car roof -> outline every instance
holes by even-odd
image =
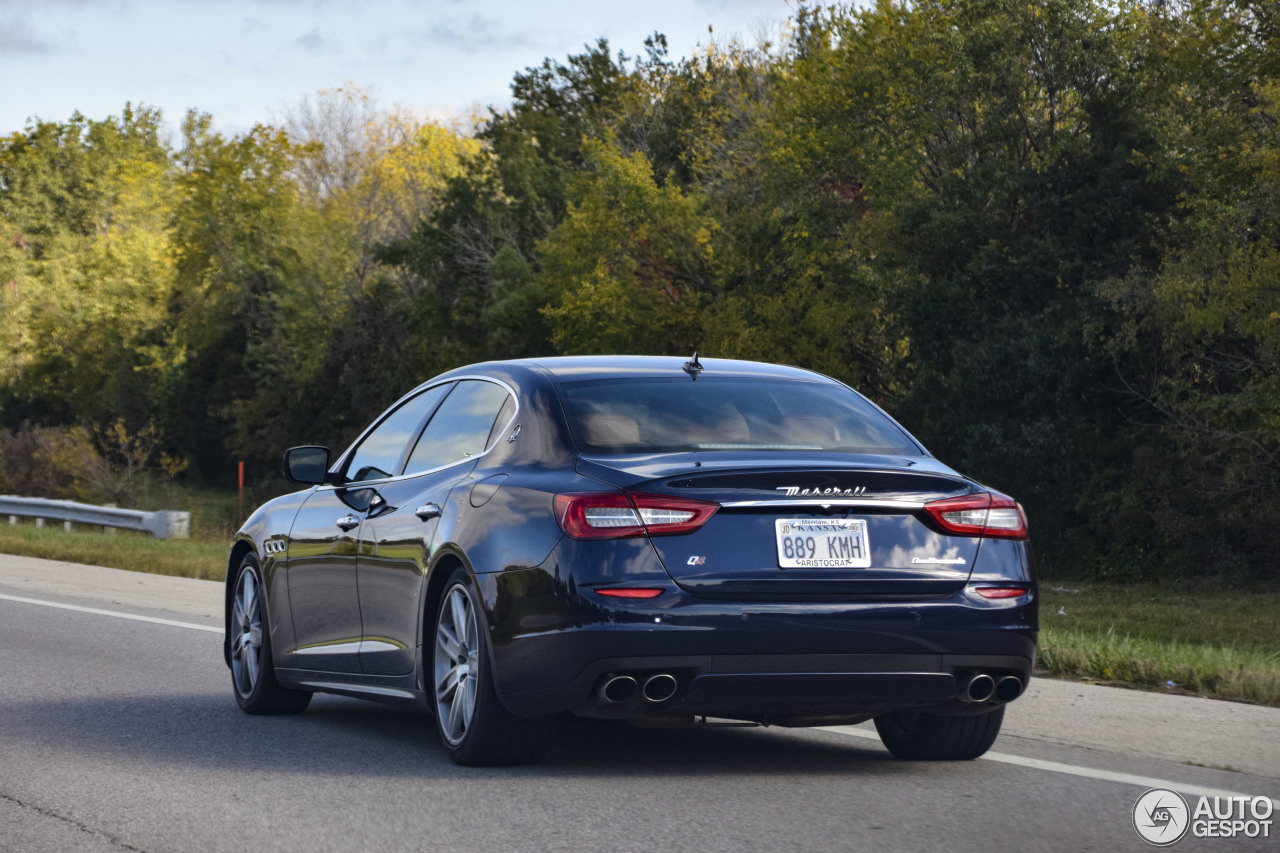
[[[513,363],[538,367],[550,374],[556,381],[674,376],[684,375],[683,366],[691,357],[610,355],[612,356],[570,356],[521,359]],[[731,359],[699,358],[703,370],[702,377],[750,377],[832,382],[829,378],[807,370],[789,366]]]

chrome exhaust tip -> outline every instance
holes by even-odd
[[[613,675],[604,677],[596,691],[596,695],[602,702],[614,704],[628,701],[636,695],[639,686],[636,680],[628,675]]]
[[[645,680],[643,688],[644,698],[650,702],[663,702],[673,697],[677,691],[678,683],[674,676],[663,673],[650,676]]]
[[[977,673],[961,681],[959,697],[963,702],[980,703],[990,700],[994,694],[996,685],[994,679],[989,675],[982,673]]]
[[[994,692],[995,698],[1002,702],[1009,702],[1014,700],[1022,694],[1024,687],[1022,680],[1019,677],[1010,675],[1002,678],[997,682]]]

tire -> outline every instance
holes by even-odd
[[[891,753],[900,758],[912,760],[972,760],[984,754],[994,742],[1000,730],[1005,708],[1001,706],[988,712],[965,716],[942,716],[918,710],[904,710],[887,713],[876,718],[875,724],[882,741]]]
[[[454,762],[467,766],[513,765],[533,763],[540,759],[550,741],[554,718],[527,718],[513,715],[502,706],[493,685],[487,624],[474,582],[466,568],[458,567],[447,581],[435,616],[431,656],[426,663],[438,731],[445,749]]]
[[[291,690],[280,686],[275,677],[265,603],[262,593],[262,575],[257,559],[251,554],[245,557],[237,572],[227,632],[231,635],[231,668],[233,691],[239,707],[247,713],[256,715],[277,714],[297,714],[306,709],[312,698],[312,692]]]

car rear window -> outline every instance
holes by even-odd
[[[846,388],[826,383],[767,379],[703,377],[695,382],[683,377],[577,381],[560,385],[559,391],[576,443],[585,452],[593,454],[622,454],[693,451],[819,451],[921,456],[921,451],[901,429],[863,398]]]

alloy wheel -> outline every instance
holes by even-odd
[[[477,685],[479,654],[479,641],[476,617],[470,596],[461,584],[455,584],[446,593],[437,622],[436,640],[433,653],[436,711],[442,736],[454,747],[463,740],[471,726],[477,699]]]
[[[233,603],[232,626],[234,633],[231,645],[231,653],[234,684],[238,693],[246,698],[251,695],[258,681],[262,660],[262,624],[260,598],[257,579],[254,572],[246,568],[239,578]]]

